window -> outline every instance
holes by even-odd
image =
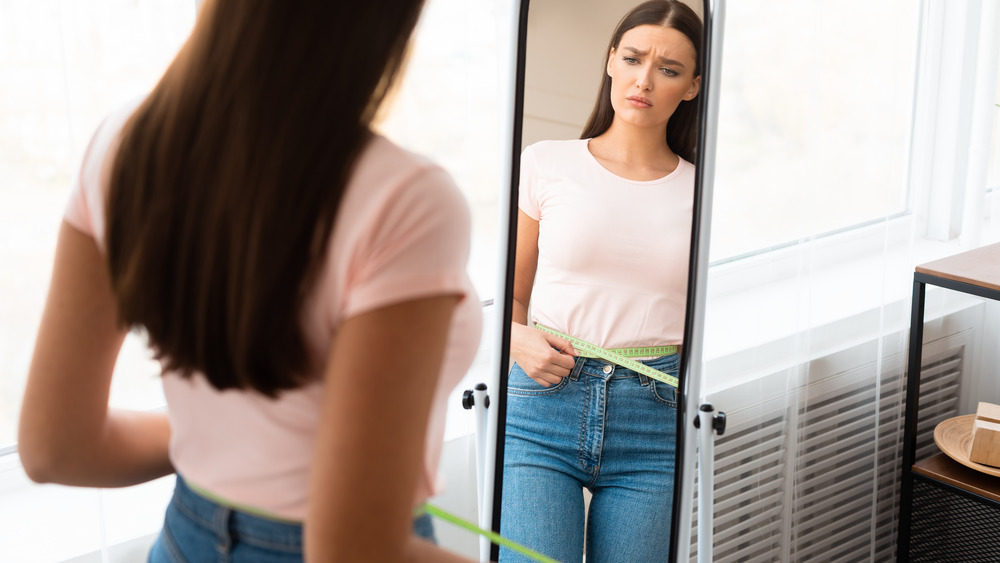
[[[712,224],[711,260],[716,263],[900,213],[908,209],[907,167],[921,3],[904,0],[890,0],[867,4],[862,11],[829,0],[794,1],[780,0],[764,4],[735,1],[727,4],[723,46],[717,158]]]
[[[5,296],[0,302],[0,448],[14,443],[19,406],[49,279],[56,237],[71,183],[88,140],[102,118],[119,105],[150,90],[189,33],[195,17],[195,3],[172,0],[76,0],[72,2],[35,0],[0,3],[0,218],[0,294]],[[112,391],[112,404],[149,409],[163,403],[157,368],[139,340],[130,337],[124,347]]]
[[[992,135],[989,155],[990,161],[987,183],[988,190],[995,192],[1000,190],[1000,68],[996,68],[996,80],[994,90],[994,104],[992,114]]]
[[[415,152],[428,156],[447,170],[468,198],[473,214],[472,248],[469,271],[480,297],[485,300],[494,299],[497,290],[498,198],[501,189],[506,190],[502,167],[507,164],[501,156],[509,143],[505,137],[504,109],[509,95],[507,82],[501,82],[504,50],[512,39],[500,36],[497,14],[501,9],[496,1],[470,2],[463,0],[429,0],[426,5],[414,36],[405,76],[379,129],[389,138]]]
[[[860,334],[854,322],[889,303],[903,307],[908,300],[914,265],[1000,240],[1000,199],[985,192],[998,181],[996,139],[989,154],[990,132],[996,138],[997,92],[991,92],[1000,63],[1000,44],[995,33],[1000,14],[994,3],[880,2],[847,16],[842,5],[823,0],[769,4],[766,11],[741,3],[727,5],[720,91],[721,96],[706,319],[705,358],[733,357],[768,342],[787,352],[787,342],[808,340],[818,327],[848,327],[825,344],[839,345]]]

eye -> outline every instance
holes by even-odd
[[[624,56],[623,59],[625,62],[631,65],[638,64],[639,62],[637,58],[626,56]]]
[[[664,67],[659,70],[665,75],[671,77],[677,76],[680,74],[679,73],[669,68]]]

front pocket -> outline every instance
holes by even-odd
[[[676,395],[677,389],[665,383],[651,379],[648,386],[653,397],[658,403],[676,408],[677,404],[676,399]]]
[[[527,375],[520,366],[514,363],[508,375],[507,382],[507,391],[509,395],[530,396],[534,396],[547,395],[559,392],[568,385],[569,377],[563,377],[559,383],[545,387]]]

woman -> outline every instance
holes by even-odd
[[[608,361],[582,357],[569,341],[536,325],[606,348],[665,347],[664,354],[642,363],[676,377],[683,334],[694,181],[694,159],[701,23],[692,10],[676,0],[656,0],[637,6],[621,20],[609,44],[606,70],[595,107],[580,141],[543,141],[525,149],[521,161],[511,354],[515,362],[509,374],[501,534],[561,561],[580,561],[584,550],[584,486],[593,493],[586,522],[586,561],[658,561],[668,557],[671,519],[676,411],[675,387]],[[517,554],[502,550],[501,560],[517,560]]]
[[[444,171],[371,132],[370,123],[403,64],[405,49],[423,2],[375,0],[360,3],[208,0],[192,34],[151,94],[137,106],[112,115],[101,125],[88,148],[59,236],[52,282],[31,365],[19,429],[19,451],[26,471],[35,481],[105,487],[128,486],[178,471],[177,486],[150,561],[295,561],[459,561],[456,557],[413,535],[414,528],[426,530],[427,520],[414,520],[414,508],[431,495],[443,434],[443,400],[471,363],[480,337],[479,303],[464,270],[469,250],[469,208]],[[169,415],[108,409],[109,382],[123,338],[130,328],[142,329],[161,363]]]

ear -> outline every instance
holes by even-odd
[[[610,50],[608,59],[606,67],[606,72],[609,77],[611,77],[611,64],[613,60],[615,52],[615,48],[613,46]]]
[[[685,95],[683,99],[686,101],[689,101],[693,99],[699,94],[700,88],[701,76],[697,76],[692,82],[691,88],[689,90]]]

